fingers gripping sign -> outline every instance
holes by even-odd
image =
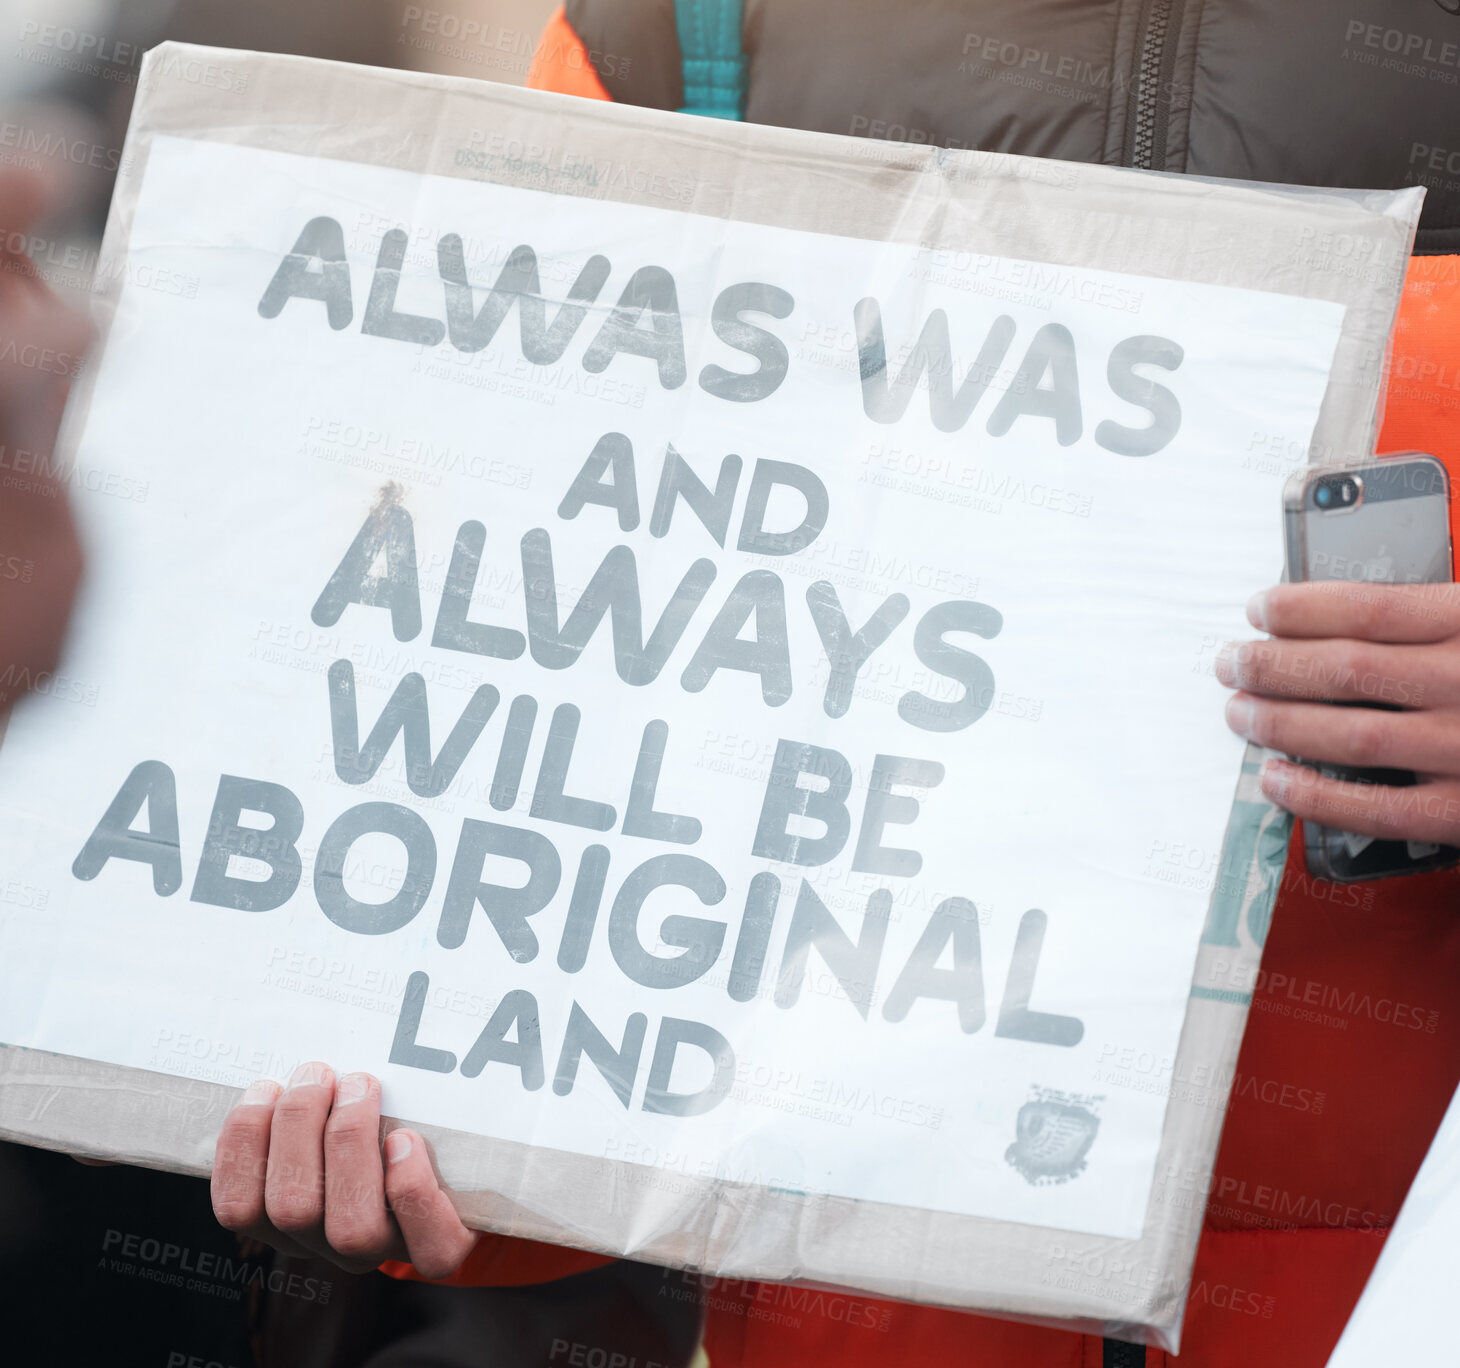
[[[1449,584],[1387,585],[1333,581],[1279,585],[1258,595],[1248,604],[1248,619],[1271,639],[1228,644],[1215,662],[1218,680],[1237,691],[1226,705],[1229,726],[1248,740],[1284,753],[1331,764],[1414,771],[1420,781],[1411,788],[1327,778],[1309,767],[1275,759],[1265,764],[1260,781],[1267,796],[1300,819],[1376,838],[1460,845],[1460,586]],[[1328,707],[1334,700],[1354,706]]]
[[[423,1277],[430,1279],[448,1277],[460,1267],[480,1237],[463,1226],[435,1174],[426,1142],[415,1131],[395,1130],[387,1137],[384,1148],[387,1161],[385,1180],[386,1195],[408,1253],[407,1257]]]
[[[338,1078],[326,1064],[314,1062],[300,1065],[285,1087],[263,1080],[250,1086],[225,1120],[217,1145],[212,1180],[214,1213],[225,1228],[260,1240],[290,1256],[323,1257],[352,1272],[364,1272],[390,1259],[410,1260],[426,1278],[440,1278],[456,1271],[479,1237],[464,1227],[436,1175],[425,1140],[416,1132],[396,1129],[380,1141],[381,1084],[372,1075],[357,1073]]]

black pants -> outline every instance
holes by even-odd
[[[310,1368],[688,1368],[699,1338],[702,1314],[695,1281],[643,1264],[620,1262],[552,1284],[517,1289],[470,1289],[398,1282],[378,1273],[354,1276],[322,1261],[287,1260],[259,1246],[245,1247],[214,1220],[206,1182],[132,1167],[86,1168],[59,1154],[0,1143],[0,1365],[9,1368]]]
[[[396,1281],[378,1273],[352,1277],[328,1264],[277,1257],[257,1314],[256,1353],[259,1368],[656,1368],[686,1368],[694,1358],[704,1315],[698,1299],[684,1297],[685,1280],[654,1266],[621,1261],[556,1282],[521,1288],[456,1288]],[[329,1282],[328,1303],[319,1304],[322,1283]]]

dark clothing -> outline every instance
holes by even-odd
[[[784,127],[1247,180],[1368,188],[1423,184],[1428,192],[1416,250],[1426,253],[1460,252],[1460,2],[1444,0],[1120,0],[745,0],[743,38],[748,64],[747,120]],[[684,103],[673,0],[566,0],[566,14],[617,101],[675,110]]]

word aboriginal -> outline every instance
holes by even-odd
[[[614,269],[602,253],[587,257],[550,320],[536,253],[530,244],[516,245],[478,307],[478,289],[469,278],[463,237],[448,232],[436,244],[444,317],[402,310],[397,304],[411,236],[401,227],[382,235],[359,332],[431,349],[447,342],[460,353],[477,353],[492,343],[514,308],[519,312],[521,355],[534,366],[560,363],[586,321],[604,312],[597,302]],[[880,303],[868,296],[853,305],[863,411],[875,423],[901,421],[916,390],[926,389],[932,423],[942,432],[960,431],[1013,360],[1020,330],[1008,314],[987,320],[981,347],[956,387],[949,319],[944,309],[931,309],[896,375],[890,373]],[[652,367],[663,390],[676,390],[688,380],[685,326],[674,276],[663,265],[647,264],[635,268],[580,357],[582,370],[599,375],[619,357],[638,358]],[[790,369],[790,349],[763,321],[788,319],[797,307],[792,293],[772,283],[745,280],[722,289],[710,306],[709,324],[720,344],[756,363],[749,373],[713,362],[701,369],[696,383],[709,395],[735,404],[762,401],[781,387]],[[1005,437],[1019,420],[1048,420],[1059,445],[1068,446],[1082,437],[1090,397],[1074,333],[1063,324],[1050,321],[1022,340],[1022,356],[983,423],[990,437]],[[1143,373],[1148,367],[1173,373],[1184,363],[1184,348],[1171,338],[1146,334],[1120,339],[1091,370],[1103,377],[1108,395],[1149,418],[1135,427],[1106,416],[1093,430],[1094,443],[1113,454],[1144,457],[1162,451],[1179,432],[1183,412],[1176,392]],[[264,290],[257,307],[260,317],[276,320],[291,301],[317,301],[333,331],[348,329],[356,318],[353,279],[342,227],[337,219],[321,215],[307,222]]]

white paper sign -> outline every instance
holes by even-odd
[[[1261,452],[1307,448],[1340,329],[1342,306],[1294,297],[905,247],[162,136],[152,142],[125,277],[73,479],[89,544],[89,580],[61,680],[18,710],[0,755],[1,855],[16,896],[0,904],[0,1038],[16,1044],[240,1085],[312,1058],[381,1075],[390,1113],[537,1145],[693,1173],[1123,1237],[1140,1234],[1167,1097],[1100,1082],[1124,1051],[1172,1060],[1243,744],[1224,727],[1214,651],[1246,631],[1242,603],[1279,573],[1279,471]],[[1170,883],[1171,850],[1191,852],[1207,877]]]

